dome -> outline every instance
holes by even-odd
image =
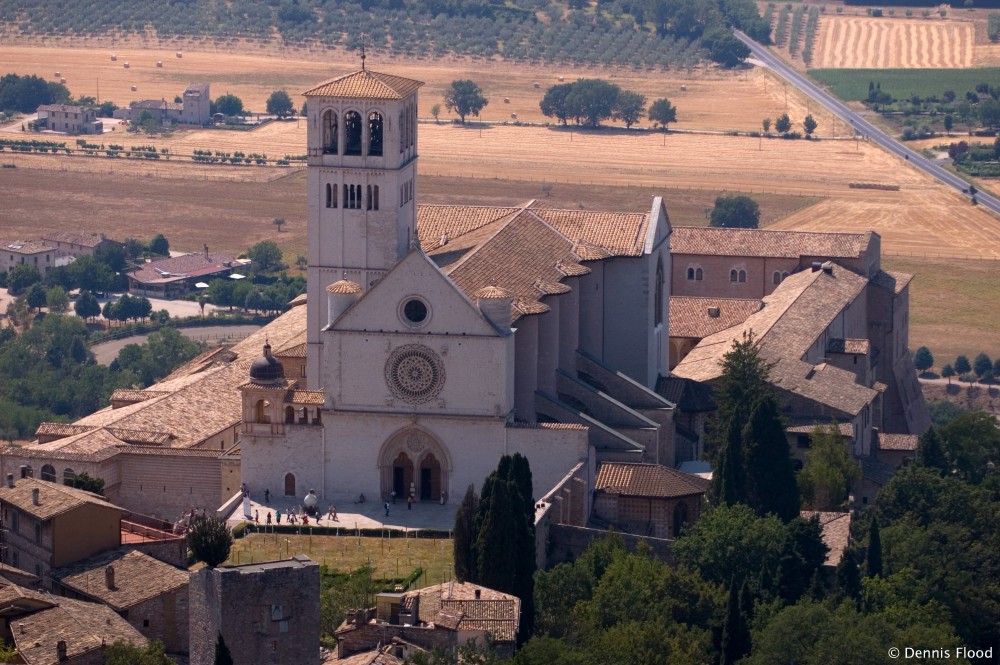
[[[511,293],[501,287],[493,285],[488,285],[476,291],[473,295],[477,298],[487,300],[512,298],[513,297]]]
[[[360,294],[363,290],[360,285],[352,281],[346,279],[342,279],[329,285],[326,289],[328,293],[335,294]]]
[[[281,381],[284,377],[283,368],[282,364],[271,354],[271,346],[266,342],[263,348],[263,355],[255,359],[250,367],[250,379],[255,383],[273,383]]]

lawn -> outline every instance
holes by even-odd
[[[910,286],[910,349],[928,346],[934,356],[936,368],[952,362],[958,354],[965,354],[971,358],[982,351],[994,358],[1000,355],[1000,338],[996,335],[1000,327],[1000,261],[976,260],[887,257],[882,261],[884,269],[913,273],[916,277]]]
[[[425,574],[414,583],[418,587],[439,583],[453,579],[453,540],[446,539],[415,538],[413,531],[406,538],[399,532],[386,530],[386,537],[320,536],[277,534],[251,534],[235,541],[226,565],[250,564],[286,558],[298,554],[305,554],[315,561],[332,569],[351,572],[368,562],[373,567],[373,578],[406,578],[419,567]]]
[[[995,85],[1000,81],[1000,68],[944,69],[813,69],[808,72],[811,77],[828,86],[834,94],[846,101],[859,101],[867,98],[870,81],[880,85],[882,90],[898,98],[908,98],[915,94],[923,98],[931,96],[941,96],[945,90],[954,90],[958,99],[962,99],[966,91],[974,90],[977,84],[985,82]]]

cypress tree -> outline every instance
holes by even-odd
[[[883,573],[882,549],[879,528],[877,518],[873,518],[870,529],[869,536],[869,541],[867,553],[867,562],[866,571],[868,577],[881,577]]]
[[[937,427],[932,427],[921,436],[918,444],[916,457],[918,465],[929,468],[936,469],[943,473],[947,471],[948,463],[937,431]]]
[[[726,616],[721,637],[719,665],[732,665],[750,652],[750,636],[746,618],[742,610],[740,601],[741,591],[737,591],[734,585],[730,585]]]
[[[777,401],[769,389],[762,399],[756,403],[743,430],[744,467],[747,478],[749,504],[762,516],[773,513],[786,523],[798,517],[800,510],[799,492],[784,427],[781,421]]]
[[[836,581],[838,592],[842,597],[859,600],[861,592],[861,575],[856,552],[853,548],[849,548],[844,551],[843,556],[836,569]]]
[[[475,549],[476,533],[475,528],[478,509],[478,499],[474,487],[470,483],[456,514],[454,532],[454,569],[456,578],[461,582],[476,582],[476,562]]]
[[[234,665],[234,661],[230,652],[221,633],[219,631],[215,648],[214,665]]]

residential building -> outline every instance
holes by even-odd
[[[18,265],[26,265],[35,267],[44,278],[50,269],[56,265],[57,251],[52,247],[36,240],[16,240],[14,241],[0,241],[0,272],[9,272]]]
[[[207,245],[202,252],[149,261],[130,271],[127,275],[130,293],[150,297],[172,299],[192,291],[197,283],[220,278],[228,278],[237,273],[236,269],[247,265],[247,261],[237,261],[225,254],[209,253]]]
[[[60,104],[40,105],[37,110],[39,121],[45,119],[45,128],[52,131],[70,134],[101,134],[103,130],[103,123],[97,120],[97,108]]]
[[[704,505],[709,480],[660,465],[605,462],[600,465],[596,478],[593,517],[622,532],[659,538],[675,538],[679,536],[684,525],[697,521]]]
[[[148,642],[139,632],[110,608],[100,604],[60,597],[11,584],[0,585],[0,614],[3,618],[3,639],[15,647],[24,665],[103,665],[105,661],[105,648],[119,640],[143,648]]]
[[[163,124],[178,124],[205,125],[210,123],[212,118],[210,110],[210,88],[208,83],[190,83],[184,91],[181,97],[182,102],[169,102],[165,99],[157,100],[145,100],[134,103],[128,108],[115,110],[114,118],[129,121],[138,121],[143,111],[148,111],[154,119]]]
[[[79,233],[68,231],[51,231],[45,233],[41,238],[41,242],[47,246],[55,248],[57,257],[69,256],[75,258],[86,255],[91,256],[100,248],[117,247],[123,249],[124,243],[108,239],[104,234],[88,233]]]
[[[156,559],[130,547],[123,547],[95,555],[70,565],[51,570],[53,594],[104,604],[112,609],[147,639],[162,641],[168,653],[187,653],[189,638],[189,614],[188,610],[190,573]]]

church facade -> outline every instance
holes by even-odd
[[[240,452],[243,482],[296,497],[313,488],[321,497],[339,495],[458,502],[469,484],[478,486],[503,454],[523,453],[532,463],[536,496],[542,496],[582,461],[591,480],[601,459],[672,464],[672,405],[653,391],[658,375],[666,372],[670,224],[660,199],[653,200],[647,214],[614,214],[556,210],[533,202],[520,207],[416,206],[418,82],[363,69],[308,90],[309,260],[305,362],[299,345],[267,351],[242,387],[243,413]]]

